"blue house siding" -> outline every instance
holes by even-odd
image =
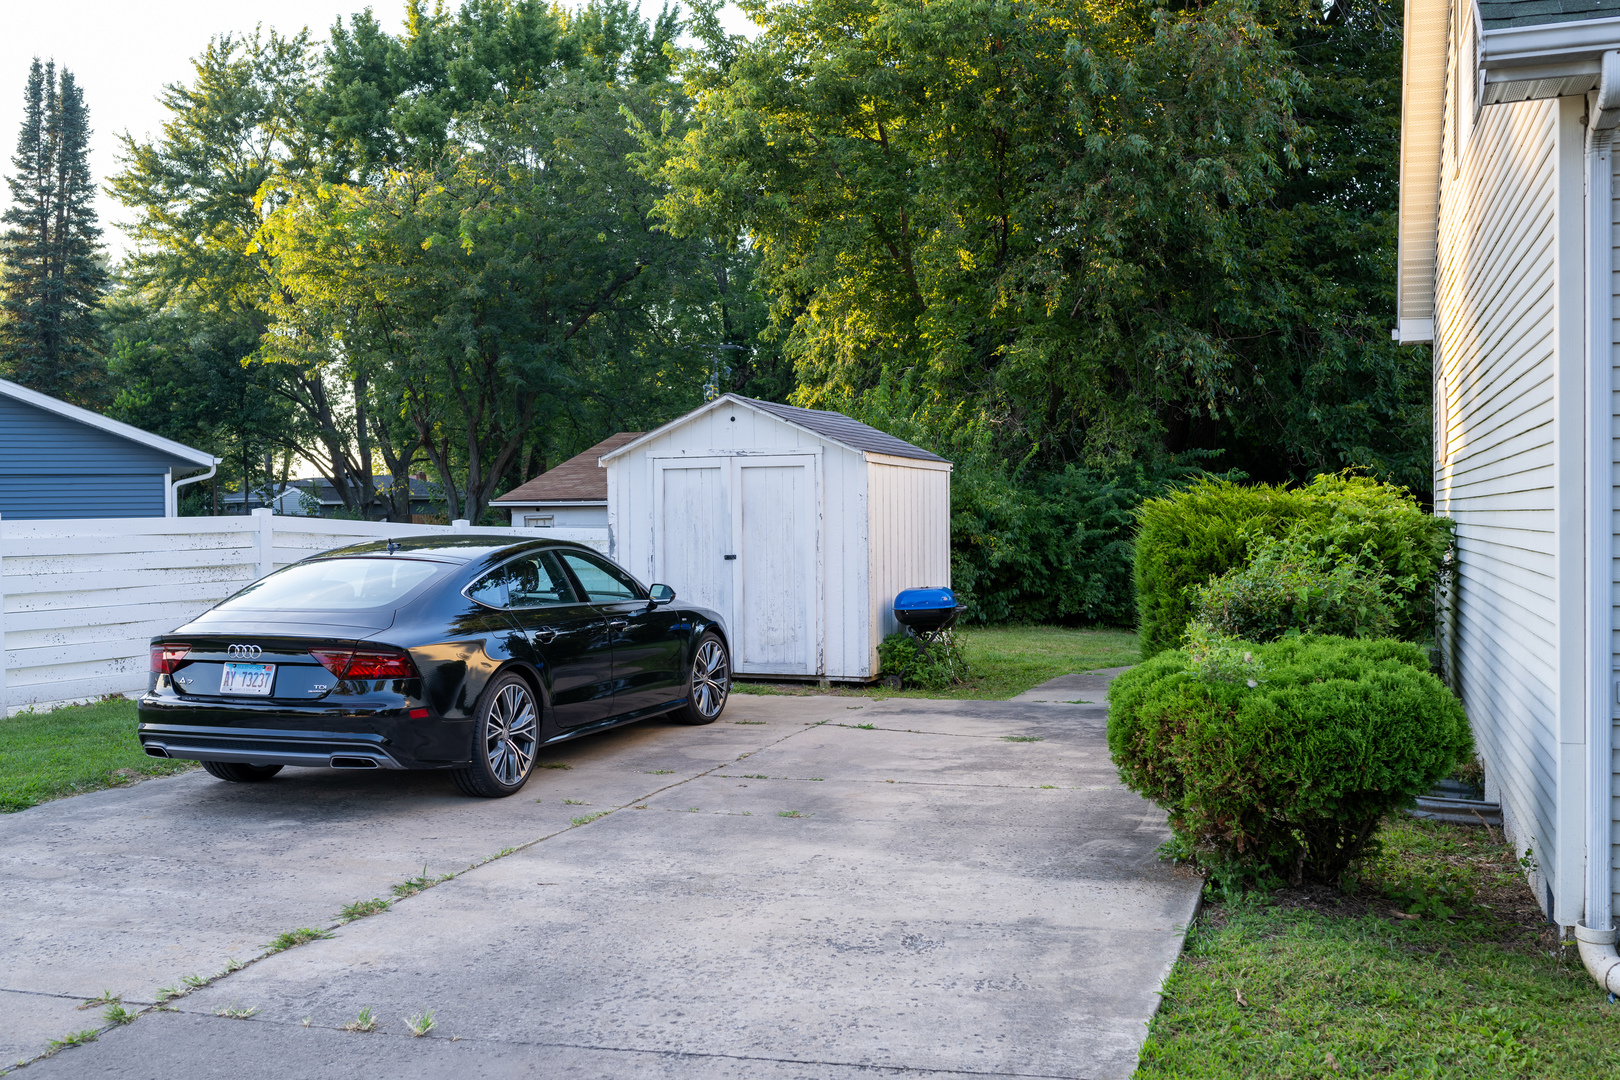
[[[102,474],[17,475],[0,472],[0,516],[7,520],[127,517],[162,517],[165,513],[165,477],[163,473],[119,474],[115,477]]]
[[[170,469],[181,475],[195,471],[197,464],[24,402],[0,394],[0,514],[9,519],[91,518],[106,517],[159,517],[165,514],[166,481]]]

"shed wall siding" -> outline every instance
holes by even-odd
[[[894,596],[905,588],[950,586],[950,472],[872,462],[868,464],[871,513],[871,578],[873,595],[870,630],[875,660],[876,642],[901,629],[892,612]]]
[[[1443,630],[1448,674],[1468,710],[1481,754],[1520,846],[1535,846],[1546,884],[1556,890],[1558,869],[1550,855],[1557,842],[1560,753],[1558,720],[1557,541],[1555,366],[1559,329],[1557,196],[1560,104],[1555,100],[1487,107],[1467,142],[1448,140],[1448,147],[1465,146],[1461,161],[1446,161],[1441,197],[1435,335],[1436,397],[1436,512],[1451,515],[1458,523],[1458,562]]]

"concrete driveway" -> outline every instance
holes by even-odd
[[[29,1060],[72,1032],[106,1026],[87,999],[108,990],[136,1009],[192,977],[214,981],[21,1071],[23,1077],[596,1077],[1128,1076],[1198,897],[1199,880],[1154,859],[1166,832],[1162,813],[1119,786],[1105,749],[1103,705],[1044,701],[964,702],[737,696],[718,725],[693,729],[656,721],[554,748],[523,794],[500,802],[466,799],[435,775],[288,770],[267,785],[227,785],[198,772],[48,804],[0,819],[0,1062]],[[455,874],[375,915],[340,925],[340,909],[412,879]],[[307,926],[334,936],[265,956],[275,935]],[[431,1009],[437,1026],[414,1039],[406,1019]],[[343,1030],[368,1006],[378,1026],[370,1033]]]

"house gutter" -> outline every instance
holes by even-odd
[[[1612,994],[1620,993],[1620,963],[1612,917],[1611,845],[1612,841],[1613,623],[1613,358],[1612,296],[1613,288],[1613,166],[1611,158],[1615,127],[1620,126],[1620,50],[1609,49],[1601,55],[1598,87],[1587,95],[1586,183],[1587,230],[1586,455],[1586,722],[1586,902],[1583,922],[1574,929],[1583,965],[1600,987]]]
[[[170,482],[167,498],[166,517],[178,517],[178,506],[179,488],[186,485],[195,483],[215,477],[220,459],[216,459],[205,472],[198,475]]]

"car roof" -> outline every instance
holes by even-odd
[[[523,549],[543,547],[567,548],[593,552],[588,546],[568,541],[469,533],[465,534],[408,537],[391,540],[370,541],[322,553],[317,558],[337,558],[361,556],[398,555],[465,563],[509,550],[514,553]]]

